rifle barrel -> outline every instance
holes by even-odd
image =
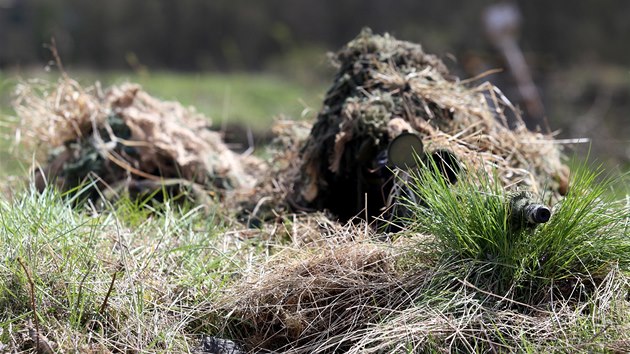
[[[524,207],[523,213],[528,222],[534,224],[546,223],[550,219],[551,215],[551,210],[547,206],[539,204],[529,204]]]

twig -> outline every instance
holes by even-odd
[[[370,221],[369,219],[368,208],[368,198],[367,193],[364,193],[364,206],[365,216],[364,214],[365,220],[365,232],[364,230],[366,237],[368,234],[368,229]]]
[[[494,74],[503,72],[503,68],[493,68],[495,69],[490,69],[483,72],[473,77],[465,79],[460,81],[462,84],[466,84],[479,80],[483,78]]]
[[[82,278],[79,284],[79,286],[76,304],[76,308],[78,309],[80,305],[80,301],[82,296],[83,286],[86,279],[90,273],[93,268],[93,264],[90,263],[87,271]]]
[[[51,39],[51,43],[49,47],[49,48],[59,70],[65,80],[68,80],[69,78],[67,74],[64,69],[60,56],[57,49],[56,42],[56,40],[53,36]]]
[[[118,271],[115,271],[112,277],[109,288],[107,292],[103,302],[99,310],[99,314],[102,316],[107,305],[108,299],[113,289],[114,284],[117,276]]]
[[[156,181],[162,181],[163,179],[162,177],[156,176],[142,171],[135,168],[125,161],[118,158],[108,151],[104,151],[105,157],[120,167],[128,171],[129,172],[144,178]]]
[[[36,348],[40,348],[39,337],[40,339],[39,332],[40,334],[39,327],[39,323],[36,308],[36,304],[34,294],[34,283],[32,279],[31,275],[26,266],[20,257],[18,257],[17,260],[23,269],[29,282],[30,292],[31,308],[33,312],[34,321],[36,334],[35,338],[36,342]]]
[[[579,347],[583,347],[594,344],[595,339],[596,339],[600,336],[612,326],[612,324],[607,324],[606,326],[597,332],[586,342],[580,345],[577,346]]]

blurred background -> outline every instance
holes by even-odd
[[[338,49],[367,26],[377,33],[388,32],[398,38],[421,43],[426,51],[442,58],[456,76],[468,79],[497,68],[478,82],[491,81],[521,108],[529,128],[556,132],[561,139],[585,138],[583,143],[570,145],[579,154],[587,154],[610,167],[628,171],[630,161],[630,2],[622,0],[547,1],[535,0],[504,2],[493,1],[345,0],[270,0],[266,1],[220,0],[120,0],[98,1],[70,0],[0,0],[0,113],[11,116],[10,93],[18,79],[56,76],[49,45],[53,37],[66,72],[87,84],[99,79],[104,85],[126,81],[140,82],[153,95],[193,105],[210,116],[215,124],[224,127],[245,124],[264,140],[272,119],[280,115],[296,118],[313,119],[320,108],[324,93],[333,80],[334,71],[328,63],[326,53]]]

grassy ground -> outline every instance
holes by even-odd
[[[32,346],[25,320],[30,323],[31,330],[37,328],[63,352],[108,352],[114,350],[152,352],[186,352],[199,342],[194,333],[210,332],[211,326],[196,323],[196,309],[212,299],[214,293],[243,263],[244,255],[240,255],[225,236],[226,227],[210,213],[203,213],[198,209],[172,209],[167,205],[149,212],[129,203],[118,204],[112,212],[93,215],[85,211],[79,213],[53,193],[39,193],[23,192],[12,202],[2,201],[2,234],[0,242],[4,251],[0,268],[3,280],[0,286],[0,350],[19,350]]]
[[[243,341],[273,350],[288,344],[296,352],[534,352],[622,352],[630,350],[630,203],[609,193],[615,183],[584,168],[573,176],[569,195],[555,207],[551,222],[534,230],[511,224],[504,191],[482,178],[463,179],[455,189],[430,176],[418,176],[410,186],[427,204],[412,206],[414,218],[402,235],[391,242],[364,225],[339,225],[320,215],[283,215],[257,229],[248,229],[218,202],[205,208],[173,203],[154,204],[124,199],[98,210],[86,203],[78,207],[53,191],[38,193],[30,188],[10,187],[0,201],[0,352],[28,351],[37,346],[39,352],[192,352],[205,333]],[[300,98],[308,96],[311,107],[318,108],[320,88],[303,89],[280,79],[262,76],[176,76],[158,72],[149,76],[128,77],[159,97],[190,103],[211,116],[256,121],[263,129],[276,113],[301,114]],[[2,112],[10,114],[5,95],[13,80],[3,80],[0,97]],[[105,83],[126,80],[112,73],[101,78]],[[1,167],[15,168],[4,153]]]
[[[0,244],[3,250],[0,274],[0,351],[26,351],[40,341],[40,353],[48,353],[46,346],[61,352],[191,352],[205,333],[231,338],[272,350],[293,348],[294,352],[431,352],[446,349],[453,352],[531,352],[622,351],[630,349],[630,315],[628,299],[630,292],[630,206],[604,196],[608,184],[593,184],[594,173],[584,171],[573,178],[571,194],[555,208],[551,223],[536,229],[523,229],[510,223],[502,190],[473,178],[452,189],[439,180],[419,176],[411,186],[428,204],[414,207],[412,225],[393,242],[382,242],[381,235],[363,227],[336,225],[318,215],[304,218],[287,215],[280,223],[270,223],[259,229],[246,229],[218,204],[205,209],[168,203],[154,205],[122,200],[98,212],[86,205],[77,209],[54,192],[37,193],[27,188],[0,202]]]

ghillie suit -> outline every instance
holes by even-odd
[[[568,169],[562,164],[560,151],[550,136],[528,131],[522,123],[512,130],[507,127],[504,113],[508,109],[518,117],[518,113],[496,87],[488,83],[473,87],[452,77],[443,63],[435,55],[425,54],[420,45],[394,39],[389,35],[373,35],[370,30],[363,30],[359,36],[350,42],[333,57],[339,69],[332,86],[327,92],[323,107],[302,150],[302,166],[290,199],[298,208],[319,210],[328,209],[343,222],[355,216],[372,218],[381,214],[387,205],[394,179],[386,152],[391,141],[405,132],[420,136],[424,146],[424,156],[440,164],[445,154],[460,161],[466,166],[486,170],[492,179],[494,172],[505,186],[519,185],[538,194],[547,192],[554,196],[566,192]]]
[[[39,190],[52,183],[63,191],[82,191],[82,199],[114,198],[127,192],[132,197],[147,197],[164,192],[170,197],[181,195],[194,196],[195,202],[204,203],[209,199],[239,190],[248,190],[254,186],[255,176],[264,169],[256,158],[241,156],[230,151],[221,139],[220,134],[209,130],[210,120],[191,109],[174,102],[161,101],[144,92],[138,85],[128,84],[112,87],[103,92],[98,85],[86,89],[64,76],[56,86],[40,90],[37,86],[24,84],[19,87],[15,108],[21,120],[20,130],[23,142],[33,144],[47,155],[48,163],[35,171],[35,183]]]

